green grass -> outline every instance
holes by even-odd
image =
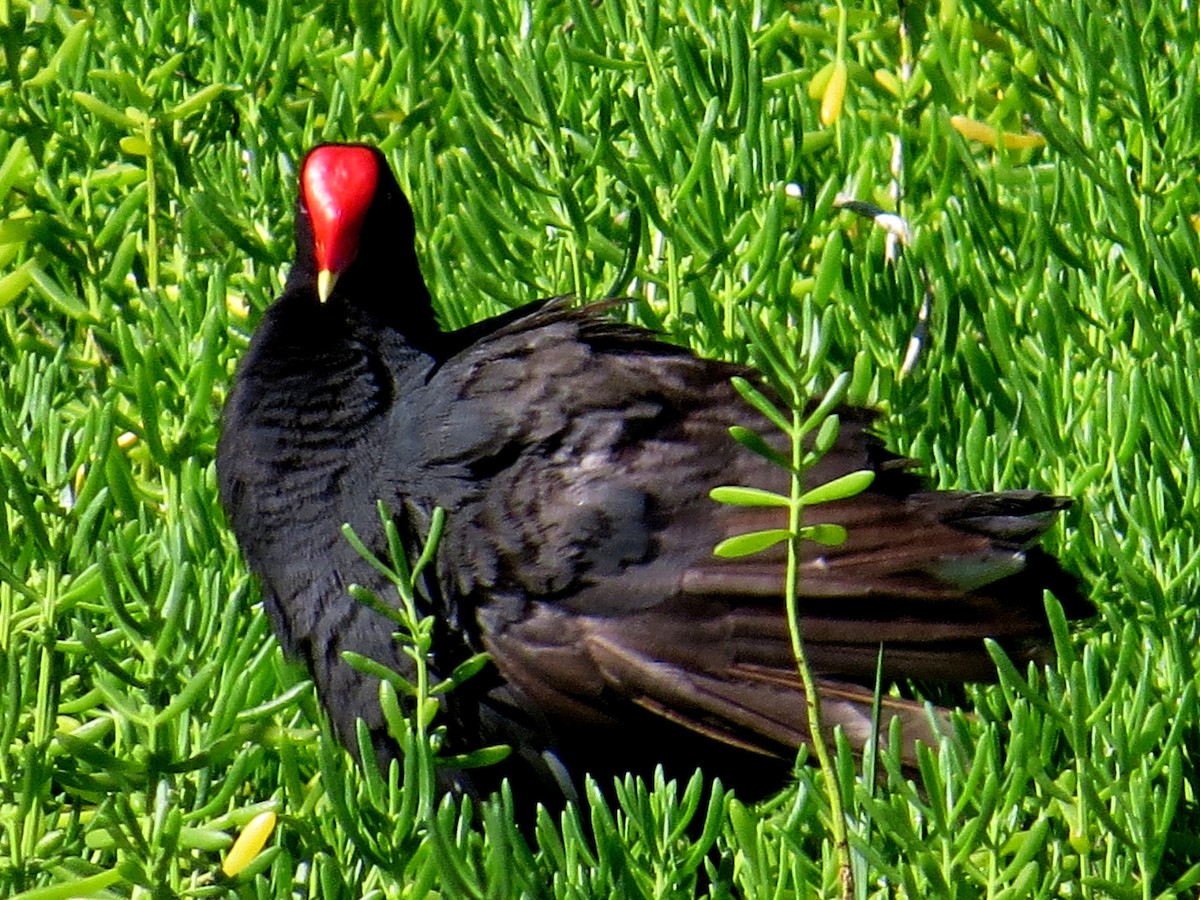
[[[766,0],[716,13],[703,3],[529,2],[349,4],[250,2],[99,4],[97,9],[0,0],[0,485],[0,895],[11,896],[473,896],[823,896],[838,890],[825,784],[809,766],[776,801],[749,808],[710,785],[623,784],[613,805],[600,800],[521,837],[504,805],[442,805],[425,820],[402,814],[403,791],[354,768],[323,734],[312,688],[281,658],[217,505],[212,460],[220,406],[253,324],[279,288],[290,254],[295,161],[318,139],[366,139],[385,148],[416,208],[422,260],[444,323],[454,327],[548,293],[606,294],[636,246],[633,318],[713,356],[747,357],[747,315],[778,341],[828,339],[827,371],[853,370],[856,394],[885,410],[881,431],[945,487],[1037,487],[1077,498],[1048,543],[1085,581],[1101,615],[1076,634],[1058,622],[1058,666],[1019,673],[998,656],[999,684],[968,689],[960,741],[930,750],[914,783],[884,754],[878,790],[839,753],[861,897],[1194,897],[1200,872],[1197,700],[1200,448],[1200,244],[1200,25],[1180,4],[954,3],[909,6],[910,39],[890,3],[864,11]],[[896,267],[884,261],[884,232],[834,205],[839,191],[888,208],[893,136],[903,143],[903,201],[915,240]],[[240,825],[269,807],[281,822],[256,864],[231,880],[218,869]],[[951,116],[1045,137],[1045,147],[1005,149],[963,136]],[[926,279],[933,305],[925,352],[913,374],[898,376]],[[846,65],[841,115],[822,125],[820,80],[835,59]]]

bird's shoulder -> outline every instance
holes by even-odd
[[[546,430],[560,428],[580,415],[619,412],[634,426],[646,415],[705,415],[728,405],[734,396],[729,378],[749,371],[729,363],[699,357],[687,349],[668,343],[651,331],[618,321],[609,315],[616,302],[574,306],[568,297],[555,297],[446,336],[448,351],[431,379],[441,390],[450,392],[459,409],[482,405],[502,417],[514,416],[528,433],[540,441]]]

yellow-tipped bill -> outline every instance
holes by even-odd
[[[327,301],[333,290],[338,278],[338,274],[327,269],[323,269],[318,272],[317,282],[318,294],[320,302],[323,303]]]

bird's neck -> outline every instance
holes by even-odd
[[[399,255],[392,266],[370,265],[370,260],[353,263],[339,278],[333,294],[325,304],[317,301],[317,272],[315,263],[310,255],[298,257],[289,273],[284,295],[293,301],[287,305],[295,311],[288,313],[299,321],[294,324],[298,330],[307,327],[327,336],[334,336],[346,331],[392,330],[420,351],[435,354],[444,341],[434,313],[432,299],[422,279],[415,255],[409,250],[409,258]]]

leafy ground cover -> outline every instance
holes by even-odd
[[[825,371],[852,371],[855,395],[878,406],[889,445],[920,460],[940,487],[1038,487],[1077,499],[1048,543],[1086,583],[1101,615],[1075,634],[1059,623],[1057,665],[1019,673],[998,656],[999,683],[935,698],[963,706],[958,740],[930,750],[915,781],[883,755],[880,779],[856,778],[849,754],[838,754],[860,897],[1143,897],[1193,895],[1200,877],[1197,769],[1198,413],[1200,81],[1195,10],[1143,3],[996,2],[849,6],[765,0],[720,8],[679,0],[634,4],[570,2],[204,3],[69,4],[0,2],[0,485],[0,894],[37,898],[77,896],[821,896],[839,891],[824,779],[806,765],[779,799],[751,808],[699,777],[687,785],[622,783],[616,795],[518,833],[504,799],[480,807],[411,797],[420,772],[360,774],[328,739],[303,674],[282,660],[217,506],[212,458],[220,407],[236,361],[287,266],[296,160],[318,139],[365,139],[383,146],[416,207],[424,267],[446,326],[458,326],[550,292],[595,297],[629,283],[633,318],[707,354],[745,359],[759,331],[778,345],[826,343]],[[279,817],[265,850],[233,877],[220,865],[236,833],[264,810]],[[848,196],[904,215],[912,243],[891,263],[885,231],[837,204]],[[902,375],[910,336],[924,331],[923,355]]]

